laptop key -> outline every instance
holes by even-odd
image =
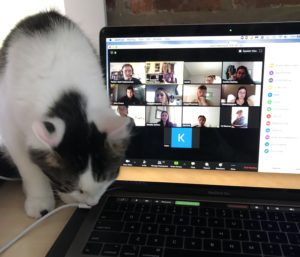
[[[166,212],[170,214],[175,214],[180,215],[182,212],[182,206],[171,205],[170,204],[167,208]]]
[[[90,236],[89,241],[94,242],[113,243],[117,243],[115,244],[122,243],[127,243],[129,236],[129,234],[127,233],[114,232],[106,231],[93,231]]]
[[[267,218],[267,216],[265,212],[261,211],[251,211],[250,214],[251,218],[255,220],[266,220]]]
[[[101,220],[97,222],[94,229],[96,230],[103,231],[121,231],[123,227],[123,222],[117,221],[103,220]]]
[[[100,251],[102,247],[102,244],[96,243],[87,243],[82,252],[82,254],[93,255],[99,255]]]
[[[244,253],[255,254],[261,254],[261,252],[260,245],[258,243],[252,242],[242,242],[242,248]]]
[[[172,215],[169,215],[159,214],[157,218],[157,223],[170,224],[172,223]]]
[[[195,230],[195,237],[204,238],[211,238],[211,229],[207,227],[196,227]]]
[[[174,235],[175,233],[175,226],[173,225],[160,225],[159,232],[159,234],[164,235]]]
[[[140,216],[140,214],[138,213],[126,213],[124,216],[124,220],[127,221],[138,221]]]
[[[261,245],[263,254],[267,255],[276,256],[282,256],[280,246],[276,244],[268,244],[264,243]]]
[[[275,243],[280,243],[285,244],[283,243],[288,243],[287,237],[286,237],[285,233],[277,232],[269,232],[269,238],[270,242]]]
[[[231,237],[233,240],[248,241],[249,239],[248,231],[244,230],[231,230]]]
[[[226,219],[225,224],[226,222],[226,228],[240,229],[242,228],[242,224],[241,220],[235,219]]]
[[[203,242],[203,246],[204,250],[215,251],[220,251],[221,249],[221,240],[209,239],[204,239]]]
[[[250,231],[249,234],[250,232],[250,237],[251,241],[260,242],[268,242],[268,237],[266,232],[262,231]]]
[[[150,214],[146,213],[148,214],[142,214],[140,218],[140,221],[146,223],[154,223],[156,219],[156,215],[154,214]]]
[[[259,221],[249,220],[245,220],[243,221],[244,225],[244,228],[248,230],[260,230],[261,228]]]
[[[104,212],[99,216],[99,220],[122,220],[123,216],[123,213],[121,212]]]
[[[132,222],[127,222],[129,223],[125,223],[124,230],[124,232],[130,232],[135,233],[139,232],[140,228],[141,223],[140,225],[140,223]]]
[[[241,251],[241,247],[240,242],[236,241],[234,241],[224,240],[223,243],[223,249],[225,252],[240,253]]]
[[[216,227],[223,228],[224,226],[224,219],[216,218],[208,218],[208,226],[211,227]]]
[[[285,213],[286,219],[287,221],[291,221],[300,222],[300,213],[296,212],[287,212]]]
[[[141,250],[139,257],[161,257],[163,252],[162,249],[163,248],[149,247],[142,247]]]
[[[287,235],[290,243],[293,244],[300,244],[300,234],[292,233],[288,233]]]
[[[229,230],[221,229],[213,229],[213,238],[218,239],[229,239],[230,237],[230,235]]]
[[[193,234],[193,227],[191,226],[177,226],[176,235],[179,236],[191,237]]]
[[[268,215],[269,220],[274,221],[285,221],[284,215],[280,212],[269,212],[267,213]]]
[[[273,221],[263,221],[261,222],[262,228],[265,231],[279,231],[279,227],[277,223]]]
[[[141,231],[142,233],[153,234],[157,233],[158,225],[156,224],[155,224],[148,223],[144,224]]]
[[[138,245],[144,245],[146,241],[146,235],[142,234],[133,234],[130,236],[129,243],[129,244]]]
[[[151,210],[153,211],[151,212],[158,213],[164,213],[166,209],[166,206],[164,205],[159,204],[155,204],[153,205]]]
[[[201,208],[200,206],[200,216],[207,217],[214,217],[215,215],[215,209],[211,208]]]
[[[148,236],[147,245],[150,246],[162,246],[164,245],[165,237],[160,235],[150,235]]]
[[[201,217],[192,217],[191,220],[191,225],[196,226],[204,227],[207,226],[207,218]]]
[[[138,246],[130,245],[123,245],[123,246],[120,253],[120,257],[137,257],[138,255],[139,248]]]
[[[185,206],[183,209],[183,214],[185,215],[194,216],[198,216],[198,208],[196,207],[191,207]]]
[[[173,221],[175,225],[188,225],[189,223],[189,221],[190,217],[188,216],[175,216],[174,219],[174,221]]]
[[[249,219],[250,215],[249,217],[249,212],[246,210],[235,210],[233,211],[233,215],[235,218],[242,219]]]
[[[231,218],[232,216],[232,210],[230,209],[216,209],[216,216],[222,218]]]
[[[299,257],[300,255],[300,246],[296,245],[281,245],[283,253],[284,256],[289,257]]]
[[[185,238],[184,247],[184,248],[189,249],[194,249],[201,250],[202,246],[202,239],[192,238]]]
[[[183,246],[183,239],[179,237],[167,237],[166,243],[166,247],[177,248],[182,248]]]
[[[102,252],[102,255],[109,256],[118,256],[121,246],[118,244],[108,244],[104,245]]]
[[[279,225],[283,233],[284,232],[293,232],[291,233],[296,232],[294,233],[298,232],[298,229],[295,223],[289,222],[280,222]]]

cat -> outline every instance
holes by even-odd
[[[38,218],[55,208],[55,191],[65,203],[75,202],[96,205],[101,196],[117,176],[130,138],[130,131],[127,119],[117,116],[110,106],[109,99],[106,92],[100,63],[95,51],[87,38],[75,23],[68,18],[53,10],[30,16],[19,22],[6,38],[0,51],[0,132],[6,152],[17,168],[22,178],[25,195],[25,210],[28,216]]]

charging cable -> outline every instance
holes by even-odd
[[[15,238],[4,245],[2,246],[0,246],[0,255],[15,243],[25,235],[29,232],[46,219],[59,211],[63,209],[71,207],[75,207],[87,209],[89,209],[92,207],[85,204],[72,203],[70,204],[63,205],[53,210],[30,225],[25,229],[18,235]]]
[[[13,178],[14,177],[8,177],[0,176],[0,180],[13,181],[21,181],[21,180],[20,176],[19,178],[17,177]]]

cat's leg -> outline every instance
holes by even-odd
[[[40,217],[44,215],[50,211],[55,208],[55,201],[53,192],[48,177],[41,171],[39,167],[34,164],[29,160],[23,160],[23,167],[20,167],[19,170],[23,180],[23,185],[26,196],[25,205],[25,210],[28,216],[36,218]]]
[[[55,206],[55,201],[53,192],[48,177],[42,172],[38,166],[32,163],[26,151],[17,153],[14,151],[11,157],[14,161],[18,169],[23,181],[23,187],[26,195],[25,206],[25,210],[28,216],[36,218],[40,217],[52,210]]]

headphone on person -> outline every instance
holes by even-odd
[[[134,74],[134,70],[132,65],[128,63],[126,64],[124,64],[121,69],[121,73],[123,76],[123,68],[127,66],[131,67],[132,71],[132,74]]]

